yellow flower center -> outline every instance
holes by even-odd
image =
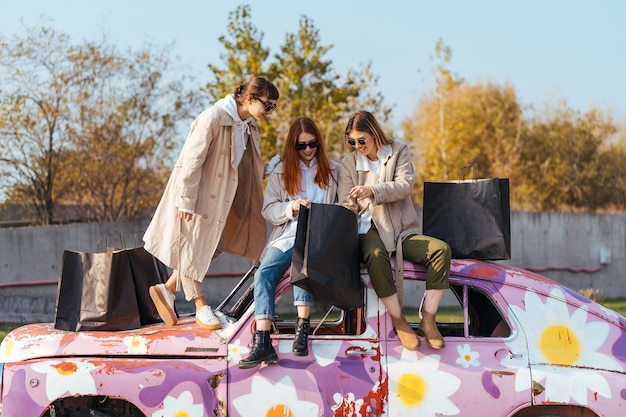
[[[469,354],[465,354],[467,355],[464,355],[464,359],[466,362],[470,362],[471,360],[471,356]]]
[[[54,366],[55,371],[56,370],[58,374],[62,376],[66,376],[74,374],[77,370],[77,366],[75,363],[69,362],[63,362]]]
[[[283,404],[277,404],[268,410],[265,415],[267,417],[294,417],[294,415],[290,408],[287,405]]]
[[[572,365],[577,362],[581,354],[581,345],[578,338],[574,332],[567,327],[562,325],[552,325],[544,330],[539,341],[539,348],[548,362],[555,364]]]
[[[186,411],[179,411],[175,413],[173,417],[191,417],[191,415]]]
[[[414,406],[424,399],[427,386],[424,380],[419,376],[413,373],[405,373],[400,376],[398,384],[398,393],[401,401],[410,406]]]
[[[14,344],[14,340],[10,339],[7,339],[4,345],[4,352],[7,356],[8,355],[12,352]]]

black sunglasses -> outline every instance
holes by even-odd
[[[263,105],[266,112],[270,112],[276,109],[277,105],[276,103],[271,103],[263,100],[257,97],[253,96],[253,98],[257,100]]]
[[[353,147],[356,146],[356,141],[353,139],[348,139],[348,144]],[[358,143],[363,146],[366,144],[366,139],[360,138],[359,140],[358,138]]]
[[[311,147],[309,148],[314,149],[318,147],[319,145],[319,141],[316,139],[313,140],[307,143],[296,143],[295,146],[296,150],[300,151],[303,150],[305,150],[307,147]]]

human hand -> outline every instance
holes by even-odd
[[[359,200],[372,197],[373,196],[373,192],[370,186],[356,186],[351,189],[349,193],[349,197],[359,199]]]
[[[311,203],[310,200],[302,199],[292,200],[292,210],[294,214],[298,213],[301,205],[309,208]]]
[[[182,219],[186,221],[190,221],[192,218],[192,213],[187,212],[178,210],[178,216]]]

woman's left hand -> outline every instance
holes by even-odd
[[[359,200],[372,197],[373,196],[373,192],[370,186],[355,186],[350,190],[349,197],[359,199]]]

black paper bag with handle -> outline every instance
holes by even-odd
[[[291,283],[309,291],[319,300],[336,306],[342,309],[358,308],[364,306],[364,289],[360,276],[360,260],[359,256],[357,219],[355,213],[342,206],[326,204],[319,204],[313,203],[310,208],[301,206],[299,211],[297,229],[291,267]]]
[[[161,283],[166,283],[168,276],[167,267],[160,261],[142,247],[123,250],[128,255],[134,285],[141,326],[162,322],[157,310],[149,294],[149,287]]]
[[[58,286],[54,326],[57,329],[72,331],[97,330],[107,331],[137,329],[141,324],[131,266],[126,250],[110,250],[100,253],[77,252],[65,250],[63,256],[61,274]]]
[[[425,182],[423,200],[423,234],[444,240],[451,246],[453,258],[468,258],[484,260],[497,260],[510,259],[511,254],[510,243],[510,217],[509,184],[508,178],[491,178],[444,182]]]

